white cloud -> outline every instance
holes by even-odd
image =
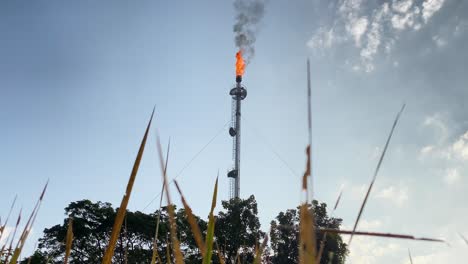
[[[364,65],[366,72],[371,72],[374,68],[373,61],[374,57],[377,53],[379,47],[382,41],[381,39],[382,37],[381,33],[383,28],[382,21],[389,13],[389,7],[388,3],[384,3],[381,7],[375,14],[372,18],[372,23],[371,21],[370,29],[366,35],[367,39],[367,46],[361,50],[360,54],[361,56],[361,60]]]
[[[363,1],[361,0],[344,0],[342,4],[339,8],[339,11],[344,14],[351,14],[358,11],[361,7]]]
[[[347,259],[346,263],[351,264],[371,264],[380,263],[388,257],[403,252],[403,248],[399,245],[391,241],[385,240],[379,240],[374,238],[366,237],[361,237],[355,236],[350,248],[350,253]]]
[[[359,56],[358,63],[354,62],[347,65],[354,71],[360,71],[371,72],[375,69],[374,61],[379,52],[383,51],[385,56],[389,56],[396,40],[399,38],[399,34],[405,30],[410,30],[417,31],[423,27],[444,5],[444,0],[425,0],[421,1],[407,0],[386,0],[377,5],[374,9],[369,10],[369,5],[366,5],[363,0],[342,0],[339,5],[334,20],[329,23],[329,26],[322,27],[317,30],[307,44],[311,49],[330,49],[337,43],[348,43],[352,41],[354,47],[359,50]],[[439,47],[444,46],[447,40],[438,38],[435,42]],[[460,32],[459,28],[456,32]]]
[[[381,231],[381,228],[383,224],[382,221],[378,220],[370,220],[362,219],[359,223],[359,230],[366,231],[375,231],[373,232]]]
[[[451,185],[455,184],[460,181],[461,177],[458,169],[456,168],[448,168],[444,177],[444,180],[447,185]]]
[[[394,28],[400,31],[403,30],[408,29],[410,28],[416,30],[420,27],[416,28],[417,22],[416,23],[419,13],[420,15],[420,11],[418,7],[415,7],[414,9],[409,12],[408,12],[401,14],[396,13],[392,15],[391,21],[393,28]]]
[[[427,155],[431,153],[434,149],[434,146],[433,145],[429,145],[424,147],[423,147],[420,152],[421,155]]]
[[[448,129],[445,123],[444,119],[440,113],[436,113],[434,114],[426,117],[423,123],[424,126],[426,126],[434,128],[434,129],[437,134],[438,139],[438,143],[441,144],[447,140],[448,136]]]
[[[361,37],[363,36],[367,29],[368,25],[368,21],[366,17],[361,17],[353,20],[347,27],[347,31],[353,36],[355,43],[356,46],[359,47],[361,46]]]
[[[427,23],[432,16],[438,11],[442,8],[443,5],[445,0],[427,0],[423,2],[422,7],[423,7],[422,12],[422,18],[423,18],[425,23]]]
[[[452,150],[455,155],[462,160],[467,161],[468,161],[468,131],[466,131],[463,135],[459,137],[459,138],[452,146]]]
[[[400,13],[405,13],[410,9],[413,4],[413,2],[412,0],[408,0],[396,1],[394,0],[392,6],[393,10],[394,10]]]
[[[447,43],[447,41],[441,37],[437,35],[436,35],[432,37],[432,39],[437,46],[438,47],[440,48],[445,46]]]
[[[408,199],[408,188],[406,187],[400,187],[390,186],[388,187],[383,189],[377,192],[376,197],[378,198],[387,200],[395,204],[399,207],[401,207],[405,204]]]
[[[336,43],[341,40],[341,38],[336,36],[335,36],[333,28],[329,29],[326,29],[322,27],[309,41],[307,44],[309,48],[316,49],[326,49],[330,48]]]
[[[468,27],[468,21],[464,20],[460,20],[456,26],[455,26],[454,30],[453,35],[457,37],[461,36],[463,33],[467,31]]]

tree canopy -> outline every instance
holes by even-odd
[[[113,208],[110,203],[81,200],[69,204],[65,209],[65,218],[62,223],[45,229],[43,237],[39,239],[38,250],[29,258],[24,259],[21,263],[41,264],[50,263],[63,263],[65,252],[65,243],[67,231],[68,219],[73,217],[73,229],[74,237],[69,264],[83,264],[100,263],[109,240],[115,216],[118,208]],[[242,263],[252,263],[255,255],[255,249],[264,238],[265,233],[261,231],[256,199],[253,195],[246,199],[233,199],[222,202],[222,209],[216,217],[215,234],[215,241],[217,245],[213,250],[213,263],[219,263],[218,253],[223,256],[227,263],[237,263],[237,258]],[[112,261],[114,263],[149,263],[152,255],[154,234],[156,227],[156,218],[158,211],[148,214],[139,211],[133,212],[127,211],[125,220]],[[297,209],[290,209],[280,213],[271,223],[270,235],[271,239],[271,249],[265,252],[265,263],[297,263],[298,243],[297,239],[299,221]],[[181,249],[186,263],[201,263],[202,258],[187,220],[185,209],[178,209],[175,214],[178,236],[181,243]],[[172,247],[169,237],[169,220],[167,207],[162,207],[158,234],[157,249],[161,262],[166,263],[168,246],[172,253]],[[347,252],[346,246],[339,235],[327,235],[322,263],[329,263],[329,253],[333,252],[334,256],[331,263],[343,263]],[[341,219],[329,217],[326,211],[326,204],[315,201],[309,206],[316,213],[316,222],[319,227],[338,228],[341,224]],[[207,222],[199,217],[195,216],[203,236],[206,236]],[[321,240],[321,235],[316,237]]]
[[[284,212],[279,213],[275,220],[271,221],[270,235],[271,239],[271,246],[273,253],[270,259],[273,264],[292,263],[299,263],[298,258],[299,254],[298,249],[299,225],[299,208],[297,209],[289,209]],[[327,234],[324,241],[324,247],[320,263],[323,264],[339,264],[344,263],[348,251],[346,245],[338,234]],[[326,204],[314,200],[309,206],[309,210],[313,210],[315,217],[316,227],[321,228],[326,228],[339,229],[343,219],[330,217],[327,215]],[[317,232],[316,234],[317,244],[317,252],[319,251],[320,245],[325,234]]]

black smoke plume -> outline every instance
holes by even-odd
[[[253,57],[255,52],[254,44],[256,40],[256,34],[258,33],[258,29],[259,23],[264,16],[265,8],[265,0],[234,0],[234,6],[236,13],[236,22],[234,25],[233,30],[235,34],[235,43],[238,48],[242,51],[244,58],[247,64],[248,64]]]

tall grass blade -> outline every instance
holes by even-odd
[[[65,255],[64,264],[67,264],[69,259],[72,246],[73,238],[74,237],[73,230],[73,218],[70,218],[68,222],[67,232],[66,239],[66,250]]]
[[[333,210],[334,212],[337,208],[340,202],[342,196],[343,190],[341,190],[334,206]]]
[[[307,59],[307,92],[308,106],[307,110],[308,114],[308,134],[309,146],[311,150],[312,148],[312,112],[311,91],[311,78],[310,61],[311,60]],[[313,198],[314,190],[313,177],[312,170],[312,166],[310,170],[311,186],[311,192]],[[310,164],[312,162],[311,158],[310,160]],[[307,198],[308,196],[309,195],[307,191]]]
[[[310,144],[306,149],[307,158],[306,169],[303,176],[302,187],[302,192],[306,194],[305,201],[301,204],[300,209],[300,215],[299,238],[299,264],[307,264],[314,263],[316,259],[316,246],[314,221],[313,206],[309,211],[308,197],[307,193],[308,188],[307,183],[307,179],[310,175]]]
[[[123,197],[115,219],[108,245],[105,252],[102,260],[102,264],[111,264],[112,258],[114,254],[115,246],[119,237],[121,229],[126,212],[127,207],[131,194],[132,190],[137,174],[139,167],[144,151],[147,139],[152,121],[155,110],[154,107],[142,141],[140,145],[138,153],[131,173],[127,184],[126,191]]]
[[[160,219],[162,206],[162,202],[164,195],[164,184],[162,184],[161,191],[159,207],[156,222],[156,226],[154,238],[153,243],[153,250],[151,264],[155,264],[157,258],[159,261],[159,263],[162,263],[159,257],[157,250],[157,238],[159,230]],[[170,138],[169,138],[167,150],[165,163],[164,170],[164,174],[168,173],[167,172],[167,168],[169,155],[170,149]]]
[[[254,260],[254,264],[261,264],[262,262],[262,256],[265,248],[268,242],[268,235],[265,235],[264,239],[262,243],[258,249],[256,251],[256,255]]]
[[[167,264],[171,264],[171,257],[170,250],[169,241],[166,241],[167,246],[166,249],[166,260]]]
[[[7,255],[5,261],[5,263],[8,263],[8,261],[10,254],[12,251],[13,247],[13,243],[15,239],[17,230],[18,230],[20,222],[21,222],[22,209],[21,209],[18,216],[13,233],[13,236],[12,234],[11,239],[9,247],[7,251]]]
[[[181,197],[181,200],[183,204],[187,218],[189,224],[191,228],[191,230],[194,236],[197,246],[202,253],[202,256],[206,255],[205,254],[205,246],[201,232],[199,226],[195,217],[192,212],[191,208],[188,204],[184,197],[177,181],[175,179],[174,181],[175,185]]]
[[[393,124],[389,135],[385,144],[384,148],[382,152],[376,168],[371,182],[368,189],[363,202],[361,206],[356,220],[353,229],[354,232],[356,230],[359,223],[360,218],[362,214],[370,193],[374,184],[381,165],[389,144],[395,128],[402,113],[405,107],[405,104],[403,104],[395,119]],[[348,246],[350,246],[354,234],[351,234],[349,241]]]
[[[322,255],[324,250],[325,243],[327,235],[327,232],[324,232],[322,237],[322,241],[321,239],[319,250],[316,258],[316,263],[319,264],[321,260]]]
[[[162,152],[162,149],[160,141],[158,136],[157,140],[157,144],[161,170],[163,175],[163,185],[165,189],[166,197],[168,205],[169,220],[171,240],[172,241],[174,256],[175,254],[175,263],[180,264],[184,263],[183,257],[180,246],[180,243],[177,237],[177,229],[176,225],[175,218],[174,206],[171,201],[170,192],[168,186],[166,171],[164,170],[165,164]]]
[[[211,263],[214,236],[215,222],[214,214],[214,210],[216,206],[217,196],[219,171],[217,176],[214,188],[212,202],[211,208],[209,216],[209,219],[205,244],[205,253],[203,259],[203,264],[207,264]]]
[[[0,223],[0,241],[1,241],[4,231],[11,215],[13,209],[17,200],[17,195],[15,195],[15,197],[11,205],[6,219],[2,226]],[[0,222],[1,224],[1,220]]]
[[[322,239],[320,243],[319,251],[317,255],[316,262],[318,264],[320,263],[321,259],[324,249],[326,238],[328,233],[324,232]],[[336,201],[333,209],[332,214],[333,215],[338,206],[342,196],[343,190],[341,190],[338,197]]]
[[[18,241],[16,246],[11,260],[8,264],[16,264],[19,258],[26,241],[34,223],[41,205],[48,186],[49,181],[47,181],[37,202],[24,228],[19,240]]]
[[[445,241],[441,239],[433,238],[417,237],[411,236],[413,235],[398,234],[388,233],[370,232],[354,231],[340,230],[334,229],[322,228],[317,231],[324,232],[335,234],[359,235],[365,236],[384,237],[401,239],[416,240],[434,242],[438,242],[445,243]]]
[[[409,255],[410,264],[413,264],[413,262],[410,250],[408,247],[408,257]]]
[[[217,251],[220,264],[225,264],[226,262],[224,258],[224,255],[220,249],[218,244],[215,240],[215,243]]]

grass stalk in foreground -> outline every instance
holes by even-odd
[[[9,258],[11,253],[13,249],[13,243],[15,239],[17,231],[19,227],[19,225],[21,221],[22,209],[21,209],[18,216],[15,227],[13,233],[11,237],[10,244],[6,252],[7,252],[6,259],[5,258],[5,263],[8,263]],[[2,250],[3,252],[3,247]]]
[[[308,145],[306,149],[307,158],[306,169],[303,176],[302,183],[302,191],[305,196],[305,201],[301,204],[300,209],[300,215],[299,238],[299,264],[307,264],[314,263],[316,259],[316,249],[315,230],[314,225],[315,223],[313,211],[312,213],[313,207],[309,211],[308,200],[308,184],[307,184],[311,169],[310,156],[310,145]]]
[[[73,218],[70,218],[68,222],[67,232],[66,239],[66,249],[64,261],[64,264],[67,264],[70,254],[72,246],[73,238]]]
[[[367,236],[382,237],[392,238],[403,239],[416,240],[432,242],[438,242],[445,243],[444,239],[433,238],[419,237],[415,237],[411,235],[387,233],[371,232],[355,231],[339,230],[335,229],[321,228],[322,229],[318,229],[318,231],[323,232],[336,234],[357,235]]]
[[[321,259],[324,249],[326,238],[328,233],[324,232],[320,243],[319,250],[317,255],[316,262],[318,264],[320,263]],[[333,216],[335,211],[337,208],[341,199],[343,191],[341,190],[335,203],[333,210],[331,214],[331,216]]]
[[[175,257],[175,263],[180,264],[184,263],[184,261],[180,246],[180,243],[177,237],[177,229],[176,225],[175,218],[174,206],[171,201],[170,192],[168,186],[166,171],[164,170],[165,164],[162,152],[162,149],[160,141],[158,136],[157,145],[159,157],[163,180],[163,184],[165,191],[168,205],[169,221],[171,240]]]
[[[265,235],[264,239],[261,245],[256,250],[256,255],[254,260],[254,264],[261,264],[262,262],[262,256],[265,248],[268,242],[268,235]]]
[[[156,259],[158,259],[159,263],[163,263],[162,262],[158,254],[157,247],[157,242],[159,230],[160,221],[162,205],[162,201],[164,196],[164,184],[162,184],[160,195],[160,200],[158,212],[156,222],[156,226],[154,238],[153,243],[153,248],[151,264],[155,264],[156,263]],[[164,168],[164,173],[167,173],[168,160],[169,156],[170,148],[170,137],[169,140],[167,150],[165,163]]]
[[[108,246],[106,249],[102,262],[102,264],[111,264],[113,255],[114,255],[115,246],[119,237],[122,225],[126,212],[127,207],[131,194],[132,190],[137,174],[146,143],[149,132],[155,110],[154,108],[152,113],[139,149],[132,171],[128,181],[126,191],[122,199],[121,204],[116,215],[111,235]]]
[[[48,186],[48,181],[47,181],[37,202],[28,220],[18,241],[11,260],[8,264],[16,264],[19,258],[26,241],[34,223],[43,200],[46,191]]]
[[[188,223],[189,223],[192,233],[193,233],[196,244],[202,254],[202,256],[205,256],[205,245],[202,236],[202,234],[199,227],[196,219],[192,212],[191,208],[188,204],[179,186],[178,182],[174,180],[175,185],[181,197],[181,200],[183,204],[185,211]]]
[[[205,251],[206,249],[203,259],[203,264],[210,264],[211,262],[212,253],[214,236],[215,223],[214,210],[216,206],[217,197],[218,183],[219,171],[217,176],[214,188],[212,202],[211,208],[209,216],[209,219],[205,244]]]
[[[368,199],[370,193],[374,184],[380,168],[386,152],[391,139],[395,128],[402,113],[405,107],[405,104],[403,104],[395,119],[388,137],[375,170],[374,173],[372,180],[366,193],[365,197],[361,206],[357,217],[353,228],[353,232],[356,231],[361,216]],[[349,246],[351,245],[352,239],[354,234],[352,233],[349,240],[348,245]]]
[[[219,260],[220,264],[225,264],[225,261],[224,256],[222,252],[219,247],[218,243],[215,240],[215,243],[216,247]]]
[[[13,209],[15,205],[17,199],[17,195],[15,195],[15,197],[10,207],[9,212],[5,221],[2,226],[1,223],[1,219],[0,222],[0,242],[1,240],[5,229],[11,215]]]

